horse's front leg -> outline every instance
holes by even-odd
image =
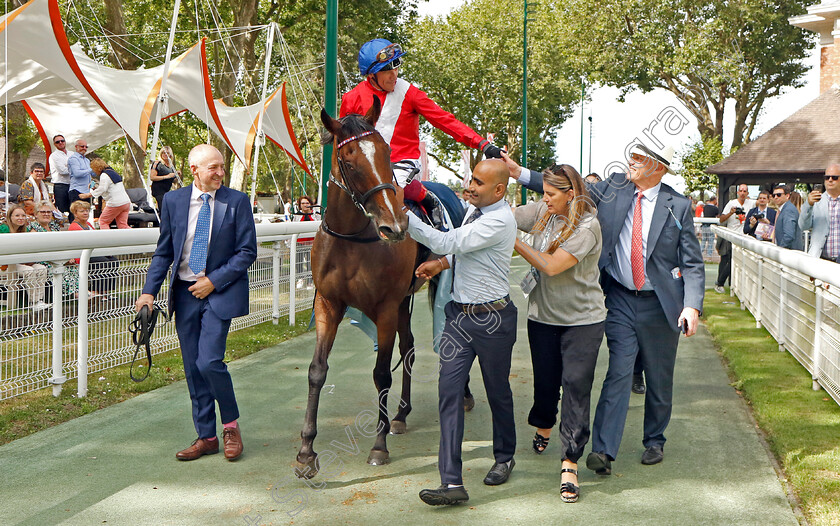
[[[310,366],[308,375],[309,389],[304,426],[301,432],[302,444],[296,459],[295,474],[301,478],[313,478],[317,473],[317,455],[313,449],[314,438],[317,434],[317,415],[321,391],[325,382],[328,369],[328,358],[335,339],[337,330],[345,309],[345,305],[328,302],[318,293],[315,300],[314,309],[316,325],[316,349]]]
[[[399,335],[399,348],[403,366],[403,374],[400,400],[397,413],[391,423],[390,434],[402,434],[406,432],[406,417],[411,411],[411,377],[415,356],[414,339],[411,329],[411,313],[409,309],[411,297],[407,296],[400,305],[397,331]]]
[[[379,416],[375,443],[367,460],[369,465],[382,465],[389,463],[389,453],[387,448],[386,439],[390,429],[388,410],[388,395],[392,382],[392,378],[390,368],[393,349],[395,341],[398,316],[398,311],[392,303],[378,313],[376,321],[379,346],[375,367],[373,373],[374,383],[377,389],[378,411]]]

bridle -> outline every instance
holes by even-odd
[[[373,216],[365,207],[366,203],[375,193],[385,190],[391,190],[396,194],[396,186],[391,183],[381,183],[362,193],[355,188],[348,177],[348,173],[352,169],[347,162],[343,160],[340,154],[340,149],[348,143],[356,141],[373,134],[380,134],[375,130],[369,130],[347,138],[337,143],[335,149],[340,174],[343,181],[338,180],[331,171],[329,175],[329,180],[349,196],[355,206],[372,222]],[[370,242],[379,241],[379,238],[371,238],[359,239],[358,235],[368,228],[368,224],[360,231],[354,234],[340,234],[328,228],[324,220],[321,227],[329,234],[339,238],[364,242]]]
[[[386,190],[392,190],[396,195],[396,187],[390,183],[381,183],[371,188],[359,197],[356,188],[350,188],[351,184],[347,176],[349,168],[347,162],[343,160],[340,154],[340,149],[347,144],[373,134],[379,134],[379,132],[374,130],[369,130],[345,139],[340,142],[336,145],[336,155],[340,172],[343,182],[338,180],[331,172],[329,179],[349,196],[357,208],[368,218],[372,220],[373,216],[366,210],[365,205],[372,195],[379,191]]]

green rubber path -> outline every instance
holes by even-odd
[[[632,395],[623,444],[611,477],[598,477],[580,464],[581,499],[576,504],[564,504],[559,497],[561,455],[556,429],[544,455],[535,455],[530,447],[534,430],[526,424],[531,400],[532,373],[525,324],[526,301],[517,287],[511,292],[519,308],[519,334],[514,353],[511,377],[517,420],[517,463],[509,482],[499,487],[483,486],[482,479],[492,464],[490,414],[477,366],[472,369],[477,406],[465,416],[464,479],[471,500],[462,506],[433,508],[419,501],[418,491],[440,484],[436,466],[438,441],[436,358],[430,349],[431,321],[425,297],[417,296],[413,326],[419,342],[408,434],[388,437],[391,464],[371,467],[364,462],[374,440],[365,436],[367,416],[376,405],[372,376],[374,357],[369,340],[346,322],[340,327],[320,405],[319,434],[314,445],[323,462],[321,474],[307,483],[293,477],[291,466],[299,445],[307,393],[307,371],[316,341],[312,332],[230,364],[239,403],[245,452],[237,462],[227,462],[221,453],[190,462],[178,462],[173,455],[195,439],[185,381],[177,383],[0,447],[2,524],[147,525],[243,525],[524,524],[794,525],[799,524],[741,399],[735,393],[705,328],[695,337],[681,340],[677,363],[673,417],[668,429],[664,463],[653,466],[641,466],[643,396]],[[592,400],[593,413],[609,356],[605,343],[601,349]],[[516,258],[511,283],[517,283],[525,271],[523,260]],[[402,375],[395,375],[396,388]]]

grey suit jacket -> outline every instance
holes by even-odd
[[[804,245],[802,231],[799,225],[799,212],[796,206],[789,202],[782,206],[782,209],[778,212],[775,225],[775,241],[776,245],[793,250],[804,250]]]
[[[646,271],[666,316],[674,331],[678,331],[677,321],[683,308],[690,307],[702,312],[702,308],[705,291],[705,271],[699,241],[694,233],[693,220],[694,216],[690,200],[667,185],[662,183],[656,203],[648,237],[646,260]],[[632,204],[635,186],[627,180],[624,173],[614,173],[606,180],[587,187],[598,209],[598,217],[602,230],[603,246],[599,264],[603,276],[607,266],[614,265],[620,232]],[[542,174],[531,170],[531,178],[526,187],[542,193]],[[672,273],[675,269],[680,272],[676,279]],[[602,280],[602,284],[608,284],[613,280]],[[609,295],[609,285],[603,290]]]
[[[801,230],[811,230],[810,244],[808,254],[815,257],[820,257],[822,253],[829,231],[829,203],[826,197],[811,206],[805,198],[799,218],[799,226]]]

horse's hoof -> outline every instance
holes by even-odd
[[[304,463],[299,460],[295,461],[294,471],[296,476],[303,479],[311,479],[318,473],[317,462],[317,454]]]
[[[391,423],[390,434],[394,435],[405,434],[407,430],[406,427],[406,422],[402,421],[393,420]]]
[[[475,401],[473,396],[469,396],[464,398],[464,410],[467,412],[471,411],[474,407],[475,405]]]
[[[376,450],[371,450],[370,454],[366,462],[370,465],[384,465],[390,463],[389,453],[388,451]]]

